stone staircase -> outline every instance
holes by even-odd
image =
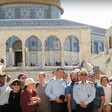
[[[26,77],[31,77],[32,78],[36,81],[38,81],[38,76],[39,72],[44,72],[46,75],[47,80],[51,78],[52,72],[53,71],[58,69],[56,68],[64,68],[65,72],[69,73],[67,74],[69,75],[71,71],[75,70],[75,69],[80,67],[76,66],[63,66],[65,67],[59,66],[47,66],[45,67],[7,67],[4,69],[4,73],[6,73],[6,74],[11,76],[11,80],[15,79],[15,77],[16,79],[19,73],[24,73],[28,76]]]

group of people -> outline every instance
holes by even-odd
[[[112,108],[111,100],[112,94],[111,96],[112,90],[112,78],[109,78],[105,75],[101,75],[100,69],[97,65],[93,67],[93,72],[88,72],[86,68],[77,69],[73,70],[75,71],[71,71],[70,76],[71,81],[69,83],[67,79],[69,75],[65,72],[63,68],[59,68],[55,71],[52,72],[52,78],[50,79],[46,82],[46,76],[44,72],[40,72],[38,75],[39,83],[35,82],[32,78],[28,78],[26,74],[24,73],[20,73],[17,78],[18,79],[14,79],[10,84],[10,81],[11,77],[5,74],[1,73],[0,74],[0,112],[111,112],[111,106]]]

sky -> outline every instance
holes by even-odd
[[[77,22],[86,24],[99,27],[108,29],[109,28],[112,26],[112,0],[61,0],[61,6],[64,10],[64,12],[61,17],[63,19],[65,19]]]

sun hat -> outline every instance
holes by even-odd
[[[34,83],[36,82],[31,78],[27,78],[25,81],[25,86],[27,86]]]

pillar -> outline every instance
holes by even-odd
[[[25,67],[25,46],[22,46],[22,66]]]
[[[42,57],[41,55],[42,59],[42,67],[46,66],[45,65],[45,46],[43,41],[42,44]]]
[[[61,66],[62,66],[66,65],[64,63],[64,45],[65,44],[61,43]]]

